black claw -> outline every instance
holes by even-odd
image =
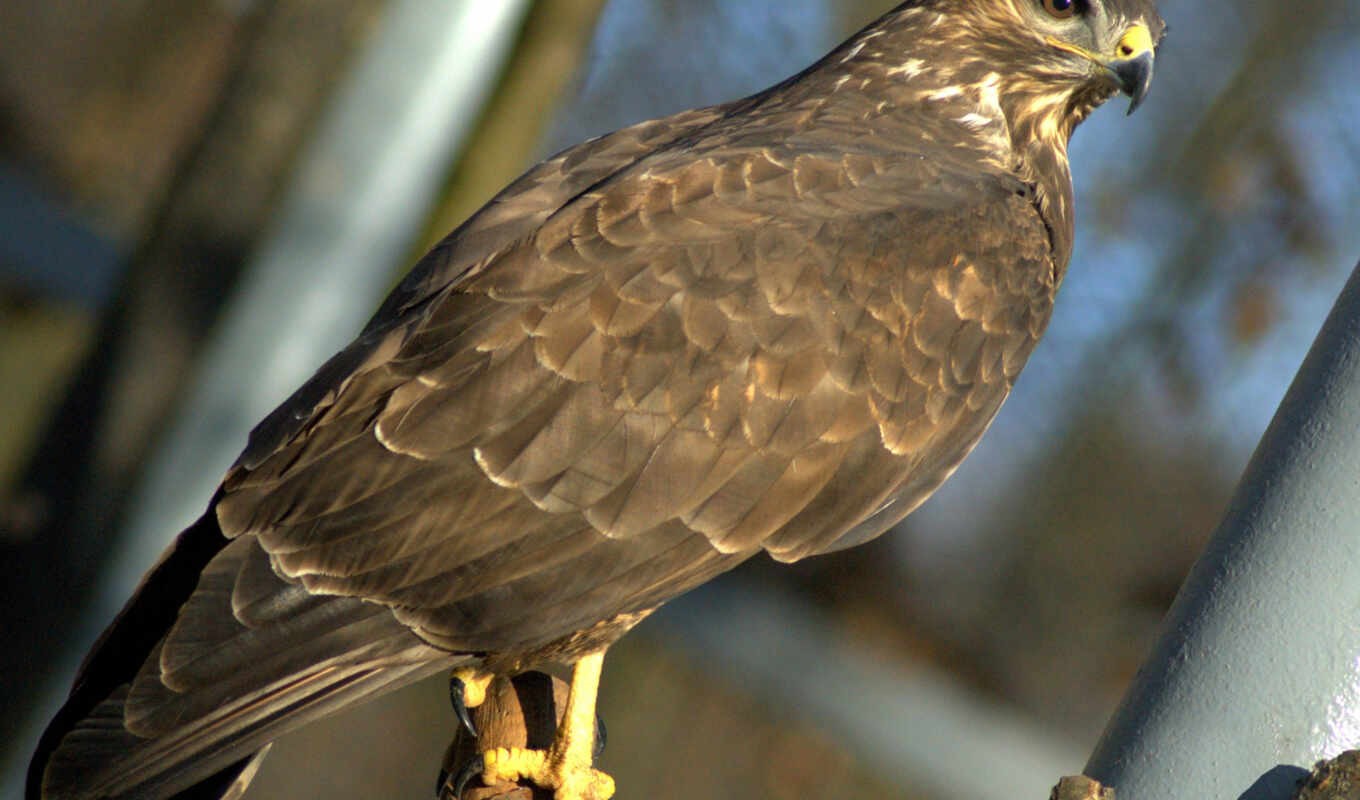
[[[462,680],[456,677],[450,677],[450,699],[453,709],[464,727],[475,740],[478,736],[478,732],[465,701],[466,684]]]
[[[596,720],[595,739],[592,757],[597,760],[602,754],[605,748],[607,737],[607,730],[603,718],[596,714]]]
[[[472,779],[481,775],[484,771],[485,766],[483,757],[478,755],[466,764],[453,781],[451,800],[459,800],[468,784]]]

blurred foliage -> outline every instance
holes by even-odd
[[[0,326],[5,329],[4,347],[0,349],[0,384],[10,389],[0,394],[0,419],[45,420],[70,377],[69,372],[89,342],[91,321],[88,314],[64,305],[35,302],[18,293],[0,299]],[[34,440],[42,432],[39,425],[5,426],[0,434],[0,487],[11,486],[25,463],[26,456],[42,443]],[[32,503],[17,499],[11,503],[0,504],[0,537],[34,529],[36,521],[33,516],[41,511]]]
[[[1170,394],[1185,403],[1213,403],[1210,394],[1232,366],[1231,357],[1253,347],[1268,348],[1270,328],[1301,309],[1292,293],[1316,280],[1327,284],[1324,296],[1330,298],[1357,254],[1353,221],[1360,195],[1360,139],[1343,106],[1356,107],[1357,92],[1345,62],[1356,66],[1355,45],[1360,38],[1360,17],[1349,0],[1313,0],[1296,4],[1165,3],[1164,15],[1174,21],[1159,61],[1158,99],[1163,104],[1156,136],[1134,158],[1143,170],[1132,193],[1122,181],[1106,182],[1096,189],[1101,236],[1153,236],[1160,259],[1127,321],[1107,332],[1108,345],[1090,349],[1103,363],[1111,352],[1125,381],[1137,382],[1150,354]]]
[[[602,6],[606,0],[560,0],[550,3],[539,3],[527,20],[515,55],[466,150],[469,155],[459,161],[448,181],[442,200],[431,216],[427,231],[413,255],[419,257],[541,156],[544,133],[566,100]]]

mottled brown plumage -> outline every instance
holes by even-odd
[[[1151,62],[1128,68],[1113,45],[1134,25],[1159,37],[1163,25],[1148,0],[1093,0],[1069,21],[1052,18],[1042,0],[908,2],[800,75],[746,100],[640,124],[565,151],[524,175],[422,259],[354,342],[258,427],[203,519],[183,536],[101,642],[35,758],[29,797],[167,796],[245,758],[281,732],[318,714],[435,671],[472,663],[504,671],[604,648],[655,606],[763,550],[785,562],[861,543],[901,520],[946,478],[982,435],[1045,328],[1071,251],[1073,220],[1065,145],[1074,125],[1121,86],[1140,99]],[[1109,57],[1104,67],[1071,48]]]

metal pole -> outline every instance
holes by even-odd
[[[1296,779],[1316,761],[1360,744],[1360,267],[1356,266],[1248,465],[1224,519],[1178,595],[1159,642],[1101,738],[1085,773],[1116,789],[1120,800],[1230,799],[1281,800],[1290,796]]]

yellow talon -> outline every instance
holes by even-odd
[[[483,753],[483,781],[488,786],[527,780],[540,787],[553,789],[555,800],[607,800],[615,793],[613,778],[587,764],[574,765],[555,759],[552,751],[534,750],[518,748],[497,748]]]
[[[528,780],[540,787],[554,789],[554,800],[608,800],[615,792],[614,780],[608,775],[592,767],[595,737],[595,705],[603,659],[603,651],[582,658],[575,667],[565,712],[551,747],[547,751],[518,748],[498,748],[483,752],[483,781],[487,786]]]
[[[461,681],[463,688],[464,705],[469,708],[477,707],[485,701],[487,688],[495,677],[493,673],[483,671],[475,667],[465,667],[453,671],[452,678]]]

